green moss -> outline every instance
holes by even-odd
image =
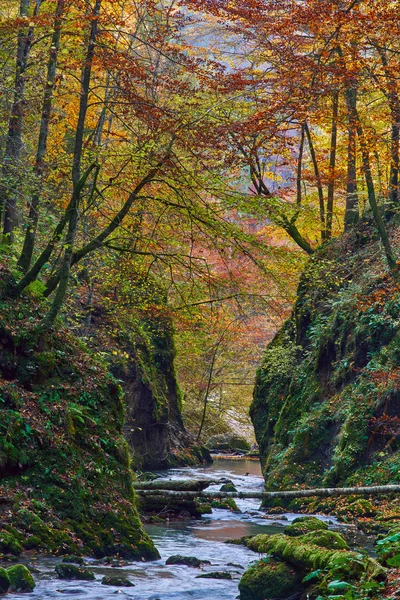
[[[386,571],[378,562],[369,557],[365,557],[354,552],[349,552],[345,550],[332,550],[321,547],[313,543],[306,542],[302,537],[291,538],[285,535],[273,535],[269,536],[262,534],[248,540],[247,545],[250,549],[257,552],[270,553],[294,566],[307,572],[311,572],[321,569],[331,570],[336,568],[342,575],[351,579],[363,577],[367,580],[381,580],[386,578]]]
[[[211,502],[211,507],[214,508],[219,509],[230,510],[233,512],[241,512],[233,498],[225,498],[221,500],[215,500]]]
[[[104,585],[119,587],[133,587],[134,585],[133,583],[126,578],[120,577],[108,577],[104,576],[102,579],[101,583]]]
[[[380,263],[380,255],[371,229],[368,244],[360,246],[355,229],[320,249],[311,260],[302,276],[293,314],[266,350],[262,365],[258,371],[251,413],[260,449],[260,458],[269,489],[287,489],[297,485],[313,487],[323,486],[398,483],[400,479],[399,441],[372,424],[374,417],[380,418],[383,412],[398,417],[398,373],[400,366],[400,337],[398,333],[398,316],[400,308],[400,291],[386,275]],[[364,222],[360,227],[369,228]]]
[[[302,535],[301,539],[303,543],[309,543],[314,544],[331,550],[350,549],[345,539],[337,532],[331,531],[312,531],[304,535]]]
[[[231,483],[226,483],[228,484],[223,484],[220,489],[220,491],[227,492],[237,492],[237,490],[233,484]]]
[[[30,572],[27,567],[21,564],[17,564],[7,569],[7,574],[10,581],[10,585],[9,592],[31,592],[35,587],[35,583],[33,578]]]
[[[10,586],[10,579],[8,574],[6,570],[5,569],[0,567],[0,594],[6,594]]]
[[[313,531],[324,531],[328,530],[328,526],[326,523],[315,517],[299,517],[284,529],[285,534],[293,537],[300,536]]]
[[[262,560],[251,566],[243,575],[239,583],[240,600],[272,600],[285,599],[296,594],[302,590],[299,576],[296,570],[292,567],[282,562],[279,562],[273,559]]]
[[[90,581],[95,579],[94,573],[88,569],[71,564],[64,563],[56,566],[55,568],[58,578],[62,579],[71,580],[85,580]]]
[[[18,540],[11,534],[5,531],[1,532],[0,530],[0,552],[4,554],[11,554],[16,556],[20,555],[22,551],[22,547]]]

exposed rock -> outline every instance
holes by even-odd
[[[220,491],[227,492],[237,492],[237,490],[233,483],[228,483],[221,486]]]
[[[76,566],[72,564],[63,563],[56,566],[55,569],[57,575],[60,579],[75,580],[94,580],[95,577],[93,572],[86,568]]]
[[[64,557],[62,562],[65,563],[76,564],[82,566],[86,564],[84,560],[81,556],[73,555],[68,555]]]
[[[211,506],[212,508],[228,510],[233,511],[231,512],[241,513],[241,511],[238,507],[234,499],[232,498],[226,498],[219,500],[215,500],[211,502]]]
[[[35,583],[33,578],[30,572],[26,566],[21,564],[17,564],[7,569],[7,574],[9,578],[10,582],[9,592],[32,592],[35,587]]]
[[[294,595],[302,590],[301,578],[297,571],[291,566],[271,558],[260,561],[246,570],[239,583],[240,600],[283,600]]]
[[[104,585],[119,587],[134,587],[134,585],[129,579],[121,577],[110,577],[104,576],[102,579],[101,583]]]
[[[239,435],[233,434],[219,434],[211,437],[206,443],[206,447],[212,451],[221,452],[238,452],[244,453],[249,451],[251,447],[247,440]]]
[[[208,560],[204,561],[199,559],[195,557],[185,557],[181,555],[173,555],[166,560],[166,565],[184,565],[197,568],[204,564],[211,564]]]
[[[219,572],[212,572],[204,573],[200,575],[197,575],[196,578],[215,579],[217,579],[232,580],[232,576],[230,572],[223,572],[217,571]]]

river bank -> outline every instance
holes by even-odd
[[[96,600],[112,598],[117,592],[135,600],[181,600],[187,598],[198,600],[232,600],[238,596],[238,585],[247,567],[258,558],[258,554],[243,545],[225,544],[227,540],[264,534],[282,534],[284,530],[300,514],[291,511],[273,515],[259,510],[258,500],[238,499],[239,513],[217,508],[200,518],[177,521],[166,520],[160,523],[146,524],[145,529],[160,553],[161,559],[144,564],[142,561],[128,562],[115,560],[97,561],[89,558],[85,559],[87,566],[94,574],[94,581],[67,581],[58,579],[54,570],[56,565],[61,563],[63,557],[50,557],[28,554],[23,558],[38,570],[34,575],[36,587],[29,597],[40,600],[57,597],[73,597],[79,600]],[[244,459],[240,460],[217,459],[211,467],[173,469],[161,474],[171,479],[209,477],[217,480],[230,479],[238,490],[262,490],[264,483],[259,465],[256,461]],[[373,540],[349,524],[345,525],[328,515],[320,515],[320,520],[329,524],[330,529],[344,533],[351,548],[362,546],[369,553],[373,552]],[[166,560],[173,555],[193,556],[210,563],[197,568],[180,565],[167,565]],[[123,577],[129,579],[135,586],[127,588],[110,587],[101,583],[104,577]],[[228,573],[229,579],[199,578],[199,575],[208,575],[216,572]],[[26,598],[24,594],[12,594],[15,600]],[[219,489],[221,484],[212,487]]]

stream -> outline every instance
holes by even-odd
[[[37,558],[33,563],[41,572],[34,575],[37,585],[33,593],[29,594],[29,599],[72,598],[79,600],[100,600],[118,597],[139,600],[234,600],[238,595],[238,583],[245,568],[253,561],[258,559],[258,555],[243,546],[223,543],[229,539],[264,533],[282,532],[283,528],[298,515],[290,513],[266,517],[264,513],[259,511],[259,500],[237,499],[237,505],[243,513],[237,514],[223,509],[214,509],[212,514],[202,516],[200,520],[175,521],[146,525],[146,529],[161,554],[161,560],[146,563],[137,562],[124,567],[112,568],[97,564],[93,559],[87,559],[89,568],[95,573],[96,580],[91,582],[61,580],[55,577],[54,568],[61,558]],[[172,469],[159,474],[164,478],[179,479],[198,478],[230,479],[239,491],[262,491],[264,483],[258,461],[242,459],[216,459],[210,467]],[[191,556],[210,561],[212,565],[205,565],[200,569],[180,565],[168,566],[164,563],[168,557],[177,554]],[[118,588],[102,585],[101,580],[104,575],[128,577],[136,587]],[[202,579],[195,577],[200,574],[225,570],[231,573],[233,580]],[[12,599],[26,600],[27,595],[13,594]],[[222,487],[220,483],[207,489],[217,491]],[[328,522],[329,517],[319,517]]]

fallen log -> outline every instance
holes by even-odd
[[[400,493],[400,485],[387,485],[383,486],[358,487],[340,488],[327,488],[305,489],[280,491],[266,492],[217,492],[176,490],[160,489],[136,489],[137,495],[162,495],[167,497],[186,498],[194,498],[217,499],[229,498],[250,499],[258,499],[263,500],[277,498],[287,499],[311,497],[321,497],[350,496],[355,495],[362,496]]]
[[[189,480],[167,480],[157,479],[152,481],[138,482],[134,482],[133,486],[136,491],[142,490],[151,492],[160,490],[161,491],[170,490],[168,491],[198,492],[205,489],[217,481],[209,479]]]

